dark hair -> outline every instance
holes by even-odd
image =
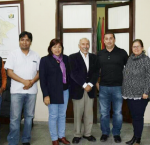
[[[143,43],[141,39],[135,39],[132,43],[132,47],[135,42],[139,42],[142,48],[143,47],[144,47]]]
[[[107,31],[104,35],[105,38],[105,35],[110,34],[112,34],[115,40],[115,34],[113,32]]]
[[[62,48],[62,53],[60,54],[63,54],[63,51],[64,49],[62,41],[59,40],[61,39],[55,39],[57,38],[53,39],[50,41],[50,43],[48,47],[48,51],[49,55],[53,55],[53,52],[51,50],[54,45],[60,44]]]
[[[21,34],[19,36],[19,42],[20,40],[20,39],[26,35],[27,35],[31,42],[32,42],[32,33],[25,31],[21,32]]]

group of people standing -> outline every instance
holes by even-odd
[[[96,86],[99,91],[100,120],[102,135],[99,140],[102,142],[106,142],[110,134],[111,130],[109,125],[110,123],[110,114],[111,104],[112,102],[113,118],[112,124],[113,124],[112,132],[115,143],[120,143],[121,141],[120,133],[122,125],[122,106],[123,98],[127,100],[129,109],[132,117],[134,131],[133,138],[125,143],[131,145],[135,144],[140,145],[144,121],[144,113],[149,100],[150,86],[150,58],[145,55],[144,48],[142,41],[139,39],[134,40],[132,46],[132,53],[129,58],[125,50],[118,48],[115,44],[115,37],[114,33],[110,32],[105,33],[104,37],[105,49],[100,51],[97,55],[89,53],[90,43],[86,37],[79,40],[79,52],[70,55],[69,57],[63,54],[64,48],[62,42],[58,39],[52,39],[48,47],[48,55],[41,58],[34,52],[30,48],[32,40],[32,34],[28,32],[24,31],[19,36],[20,49],[13,51],[9,56],[4,67],[7,69],[7,73],[11,78],[11,97],[10,120],[10,132],[7,138],[10,145],[17,145],[19,142],[20,128],[20,124],[22,109],[24,110],[24,128],[22,136],[22,141],[23,145],[30,145],[32,120],[34,116],[34,112],[37,90],[37,80],[40,79],[41,90],[42,90],[44,103],[48,106],[49,114],[49,130],[53,145],[59,145],[59,142],[68,145],[71,143],[66,139],[65,135],[66,113],[69,97],[73,100],[74,120],[74,137],[72,141],[73,144],[77,144],[81,141],[81,137],[95,143],[96,139],[92,134],[93,116],[93,103],[96,96]],[[83,135],[81,132],[82,118],[84,122],[84,128]],[[97,81],[100,75],[100,82]]]

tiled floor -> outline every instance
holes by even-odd
[[[97,141],[94,143],[88,142],[87,140],[83,139],[82,139],[78,145],[125,145],[125,141],[128,141],[131,137],[132,139],[132,125],[130,124],[124,123],[122,128],[121,135],[122,139],[122,143],[116,144],[118,143],[114,143],[113,137],[111,134],[107,142],[103,143],[99,141],[101,134],[101,132],[99,128],[99,124],[94,124],[92,131],[92,134],[96,137]],[[34,126],[32,130],[32,134],[31,145],[50,145],[52,144],[51,141],[48,128],[48,124],[46,123],[40,123],[42,124],[36,123],[38,124],[34,124]],[[8,145],[6,138],[9,131],[9,127],[10,126],[1,124],[0,131],[1,132],[0,145]],[[143,132],[142,141],[142,145],[150,145],[150,126],[145,126]],[[66,136],[69,141],[72,141],[73,135],[73,124],[66,124]],[[21,130],[23,129],[23,125],[21,125]],[[21,144],[22,143],[18,144],[21,145]],[[61,143],[60,145],[62,145]]]

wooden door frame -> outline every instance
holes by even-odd
[[[61,34],[64,32],[69,32],[71,30],[71,32],[82,32],[83,30],[84,29],[65,29],[62,31],[63,26],[62,25],[63,20],[62,13],[62,5],[79,4],[85,4],[85,1],[87,4],[92,2],[92,28],[94,29],[87,29],[83,31],[89,32],[93,31],[92,36],[92,53],[96,54],[97,52],[97,20],[97,1],[109,1],[107,0],[56,0],[56,38],[61,39],[63,42],[63,38]],[[132,40],[136,39],[135,38],[135,0],[130,0],[132,3],[132,22],[133,20],[132,29]],[[93,119],[94,123],[97,123],[97,96],[94,101],[94,108],[93,106],[94,112],[94,117]],[[71,119],[67,119],[67,122],[73,122],[73,119],[69,118]],[[130,47],[131,49],[131,44],[130,42],[129,51],[131,54]],[[131,24],[131,21],[130,22]]]
[[[132,11],[136,9],[133,9],[133,2],[132,0],[131,5],[129,2],[123,3],[111,4],[107,6],[106,5],[105,14],[105,29],[106,33],[107,31],[115,33],[129,33],[129,49],[129,54],[133,53],[132,52],[132,50],[131,47],[132,49],[132,44],[133,40],[134,39],[133,31],[135,31],[135,27],[133,23],[136,23],[132,21],[135,19],[134,11]],[[129,28],[125,28],[121,29],[122,28],[118,29],[108,29],[108,8],[111,8],[123,6],[124,4],[124,6],[129,5]],[[133,38],[133,39],[131,39],[130,38]]]

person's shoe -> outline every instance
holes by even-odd
[[[100,139],[101,143],[102,142],[108,141],[107,140],[109,136],[104,134],[103,133]]]
[[[30,145],[30,143],[28,142],[26,143],[21,143],[24,145]]]
[[[135,145],[140,145],[141,141],[141,138],[136,138]]]
[[[96,140],[96,138],[95,137],[91,135],[91,136],[88,137],[84,136],[82,137],[84,138],[88,140],[88,141],[95,142]]]
[[[56,141],[52,141],[52,145],[59,145],[59,144],[58,140],[54,140]]]
[[[130,140],[125,143],[131,145],[135,143],[136,139],[136,137],[134,135],[131,140]]]
[[[58,138],[58,141],[61,142],[66,145],[70,145],[70,142],[64,137],[60,138]]]
[[[131,145],[135,144],[134,143],[138,145],[139,143],[140,145],[141,139],[142,138],[138,138],[134,136],[133,137],[130,141],[126,142],[126,144]]]
[[[81,138],[82,137],[74,137],[72,141],[72,143],[77,144],[80,142]]]
[[[114,137],[114,141],[117,143],[120,143],[121,141],[121,137],[119,135],[115,135]]]

